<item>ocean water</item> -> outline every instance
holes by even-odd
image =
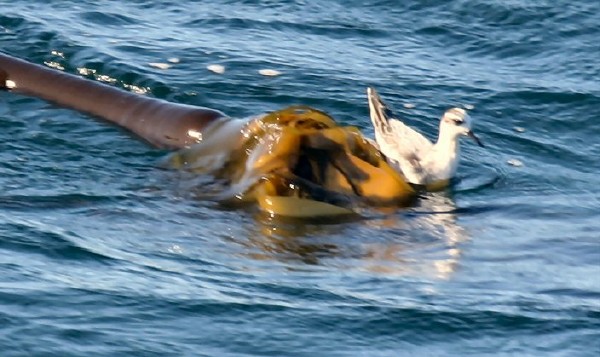
[[[435,136],[439,116],[450,106],[468,106],[485,150],[465,140],[457,182],[450,190],[426,195],[413,207],[351,221],[306,222],[272,219],[251,208],[230,209],[199,199],[203,178],[161,169],[157,163],[168,153],[152,148],[121,129],[37,99],[0,92],[0,356],[600,356],[600,2],[589,0],[321,1],[315,0],[249,1],[70,1],[0,0],[0,51],[147,95],[183,103],[212,107],[235,117],[245,117],[296,104],[312,105],[372,136],[365,93],[367,85],[374,85],[398,115],[430,137]],[[224,74],[211,73],[206,66],[224,65]],[[280,70],[280,76],[262,76],[260,69]],[[170,68],[160,69],[150,63],[170,63]]]

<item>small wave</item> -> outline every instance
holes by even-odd
[[[123,14],[119,14],[108,12],[90,11],[82,12],[78,14],[83,22],[89,22],[104,26],[113,27],[121,27],[129,25],[134,25],[140,23],[137,19]]]
[[[80,194],[64,194],[62,195],[39,196],[25,195],[16,195],[0,196],[0,205],[3,209],[20,210],[28,210],[65,209],[93,206],[103,203],[113,202],[125,198],[114,196],[103,196]]]
[[[82,238],[67,230],[37,221],[20,219],[11,219],[5,225],[8,230],[12,232],[10,240],[1,240],[0,247],[5,250],[17,251],[23,253],[32,254],[30,253],[39,254],[53,258],[81,261],[89,261],[107,263],[114,259],[110,257],[87,248],[76,243],[82,240]]]
[[[503,97],[508,96],[512,99],[522,100],[526,102],[530,105],[542,104],[547,105],[551,104],[566,105],[573,104],[579,106],[594,106],[600,104],[600,97],[596,94],[588,92],[568,91],[553,91],[540,88],[532,88],[530,89],[501,93],[497,96]]]
[[[229,30],[269,31],[277,31],[283,33],[293,33],[312,34],[316,35],[327,34],[332,36],[344,38],[367,37],[382,37],[388,35],[385,31],[355,24],[333,23],[335,22],[328,23],[318,22],[313,23],[309,22],[304,23],[276,20],[266,21],[248,18],[232,17],[214,17],[210,18],[200,19],[190,21],[182,25],[193,28],[200,28],[213,27],[218,29],[223,28]]]

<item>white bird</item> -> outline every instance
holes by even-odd
[[[439,135],[435,144],[418,132],[396,119],[389,118],[389,110],[374,89],[369,87],[367,91],[371,120],[374,126],[375,139],[380,151],[394,168],[405,176],[408,182],[420,185],[425,185],[430,189],[437,189],[447,186],[451,178],[455,175],[459,160],[460,149],[459,140],[460,136],[470,136],[479,146],[484,147],[481,141],[476,137],[471,128],[472,120],[466,111],[460,108],[454,108],[447,110],[440,120]]]

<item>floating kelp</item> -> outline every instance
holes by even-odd
[[[83,112],[123,127],[156,147],[177,150],[168,160],[168,166],[197,173],[209,174],[225,184],[220,199],[225,201],[252,202],[268,213],[299,217],[350,214],[357,213],[363,206],[396,207],[409,204],[416,195],[412,187],[386,163],[377,149],[368,142],[356,128],[339,126],[332,118],[320,111],[305,106],[295,106],[248,121],[232,120],[223,113],[214,109],[167,102],[161,99],[144,96],[64,72],[38,65],[0,53],[0,88],[22,94],[44,99],[62,106]]]
[[[356,127],[341,127],[327,114],[306,106],[293,106],[247,122],[229,120],[217,122],[203,132],[199,143],[170,155],[168,162],[170,167],[208,174],[227,182],[228,188],[222,198],[258,203],[261,209],[271,214],[300,217],[348,214],[354,214],[358,208],[366,206],[386,207],[393,206],[405,206],[411,203],[416,194],[412,187],[387,163],[377,149],[365,139]]]

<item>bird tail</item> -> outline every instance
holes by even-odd
[[[370,112],[370,117],[374,127],[375,131],[381,133],[385,133],[389,131],[388,116],[387,114],[389,111],[387,107],[383,102],[381,98],[373,87],[367,87],[367,93],[368,101]]]

